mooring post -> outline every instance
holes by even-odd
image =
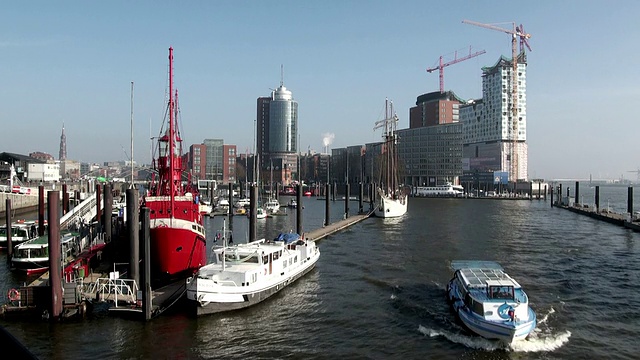
[[[142,262],[143,266],[142,271],[142,281],[141,285],[142,291],[142,307],[145,321],[151,320],[152,306],[151,277],[150,251],[150,209],[146,207],[142,207],[141,212],[141,234],[143,246],[142,253],[143,260]]]
[[[328,226],[330,223],[330,198],[331,186],[328,182],[325,186],[325,215],[324,226]]]
[[[258,187],[254,184],[251,185],[250,204],[250,212],[249,235],[249,242],[253,242],[256,241],[257,215]]]
[[[334,182],[332,192],[332,201],[336,201],[337,191],[337,182]]]
[[[561,183],[559,184],[558,193],[558,205],[562,206],[563,204],[562,198],[563,194],[563,187]]]
[[[554,205],[554,187],[551,187],[550,194],[550,202],[552,208]]]
[[[580,196],[579,191],[579,181],[576,181],[575,184],[575,203],[578,204],[582,205],[579,196]]]
[[[630,222],[633,221],[633,187],[631,186],[628,187],[627,201],[628,205],[627,207],[630,217]]]
[[[45,215],[44,185],[40,185],[38,188],[38,236],[43,236],[45,232],[45,218],[44,213]]]
[[[345,185],[345,202],[344,217],[345,219],[349,217],[349,211],[350,191],[350,184],[348,183],[346,184]]]
[[[358,198],[359,202],[359,214],[363,213],[363,203],[364,189],[364,185],[361,181],[359,184],[359,194]]]
[[[96,184],[95,186],[96,202],[96,215],[97,229],[97,233],[100,234],[102,233],[102,204],[101,197],[102,189],[100,184]]]
[[[131,188],[126,190],[126,207],[127,225],[129,241],[129,255],[130,277],[132,279],[140,286],[139,268],[140,260],[140,249],[139,226],[138,192],[136,189]]]
[[[303,216],[302,211],[303,207],[302,202],[302,184],[298,182],[297,187],[297,192],[296,196],[297,200],[296,213],[297,217],[296,218],[297,229],[297,233],[302,236],[303,234]]]
[[[104,205],[103,224],[105,235],[105,240],[104,238],[105,243],[109,243],[112,238],[112,221],[111,223],[112,215],[113,199],[112,192],[112,188],[111,184],[104,184]]]
[[[544,192],[544,199],[546,202],[547,197],[548,189],[546,184],[544,188],[545,189]]]
[[[228,191],[229,203],[228,211],[229,223],[229,229],[232,234],[233,230],[233,213],[234,209],[233,196],[233,183],[229,182],[229,187]]]
[[[66,183],[63,183],[62,186],[62,199],[63,203],[62,205],[63,215],[69,212],[69,200],[68,187]]]
[[[11,216],[12,210],[11,205],[11,199],[7,196],[6,201],[5,209],[6,227],[7,249],[7,255],[6,257],[8,265],[11,265],[11,261],[13,250],[12,235],[11,228],[12,220]]]
[[[60,198],[60,191],[49,191],[47,200],[48,206],[48,241],[49,263],[49,282],[51,293],[50,315],[52,320],[56,320],[60,318],[63,308],[62,278],[60,232],[60,218],[59,214]]]
[[[600,211],[600,191],[599,193],[600,187],[598,186],[599,185],[595,186],[595,201],[596,213],[599,213]]]

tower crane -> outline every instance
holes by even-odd
[[[512,111],[510,153],[510,175],[514,183],[517,182],[519,169],[518,164],[518,160],[516,154],[516,145],[518,137],[518,124],[519,120],[518,113],[518,56],[517,47],[518,39],[520,42],[520,52],[524,52],[524,45],[531,51],[528,41],[531,35],[525,32],[522,24],[516,26],[515,22],[512,22],[512,29],[508,29],[490,24],[486,24],[468,20],[464,20],[461,22],[468,24],[503,32],[511,35],[512,51],[512,85],[510,94]]]
[[[469,48],[469,54],[460,58],[457,58],[457,51],[455,51],[453,60],[445,63],[443,63],[443,56],[440,56],[439,61],[439,65],[425,70],[430,73],[436,70],[439,70],[439,78],[440,92],[443,93],[444,91],[444,67],[461,62],[486,53],[487,51],[483,50],[473,53],[471,51],[471,45]]]

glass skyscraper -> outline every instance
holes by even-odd
[[[297,152],[297,135],[298,131],[297,126],[297,112],[298,106],[297,102],[293,100],[291,91],[287,90],[282,84],[276,90],[272,91],[271,100],[269,110],[269,153],[272,155],[284,153],[293,153]]]

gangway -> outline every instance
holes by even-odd
[[[60,229],[67,229],[70,227],[74,227],[78,228],[79,224],[83,223],[88,225],[97,213],[96,205],[97,197],[96,193],[93,194],[77,205],[71,210],[65,214],[60,219]],[[102,210],[104,201],[101,198],[100,207]]]

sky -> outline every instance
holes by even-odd
[[[139,163],[150,163],[152,137],[158,136],[164,117],[168,87],[168,47],[174,47],[174,84],[179,93],[180,125],[185,148],[209,138],[222,138],[226,144],[236,144],[239,153],[253,152],[257,97],[270,95],[271,90],[280,86],[282,65],[284,83],[298,103],[300,150],[324,151],[323,137],[332,137],[329,149],[380,141],[382,132],[373,130],[374,123],[383,117],[385,98],[391,99],[400,119],[399,128],[409,128],[409,110],[419,95],[439,90],[438,72],[427,73],[425,69],[436,66],[441,55],[448,62],[455,55],[484,50],[485,54],[444,68],[445,87],[464,99],[481,98],[481,67],[494,65],[501,55],[511,56],[510,34],[461,23],[466,19],[507,28],[515,21],[531,34],[527,73],[527,131],[529,177],[548,179],[640,179],[639,141],[640,125],[635,105],[640,97],[639,1],[482,1],[363,1],[314,0],[300,1],[37,1],[8,1],[0,14],[0,123],[3,129],[0,151],[24,154],[39,150],[58,157],[60,134],[64,123],[67,142],[67,158],[84,162],[118,161],[131,158],[131,133],[133,129],[133,159]]]

